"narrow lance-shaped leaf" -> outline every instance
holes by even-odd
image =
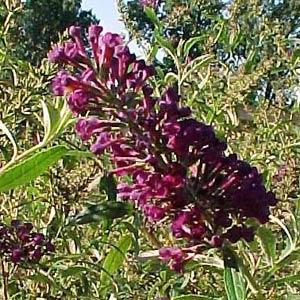
[[[245,282],[241,272],[239,271],[240,259],[236,254],[230,247],[224,246],[222,250],[223,251],[224,267],[225,265],[224,274],[224,278],[225,288],[228,300],[241,300],[245,299],[246,295],[246,291]]]
[[[74,225],[78,224],[80,225],[87,224],[95,222],[99,222],[105,219],[113,219],[120,218],[131,213],[132,209],[132,205],[128,203],[124,202],[102,202],[104,203],[89,206],[88,208],[71,219],[69,224]]]
[[[217,298],[208,296],[196,295],[188,294],[190,295],[185,295],[177,296],[171,299],[174,300],[221,300],[221,298]]]
[[[228,300],[241,300],[246,299],[246,294],[245,283],[244,281],[241,273],[232,268],[226,267],[224,271],[224,279],[226,292]]]
[[[102,284],[103,284],[110,279],[109,275],[112,276],[122,265],[126,257],[126,254],[129,250],[131,246],[132,242],[132,237],[130,234],[126,234],[128,235],[122,236],[119,240],[119,241],[116,246],[117,247],[112,248],[106,257],[103,264],[103,270],[101,273],[101,277],[100,279]]]
[[[35,179],[39,176],[43,174],[48,168],[54,164],[66,154],[69,150],[64,146],[55,146],[35,154],[28,158],[17,163],[13,166],[4,171],[0,175],[0,192],[7,191],[29,183],[31,181]]]
[[[195,45],[203,40],[203,36],[195,36],[197,37],[193,37],[187,40],[184,45],[183,52],[184,53],[184,57],[187,57],[189,55],[190,51]]]
[[[275,259],[276,251],[276,242],[275,237],[272,231],[266,227],[261,225],[257,232],[258,236],[259,236],[262,247],[271,265],[273,265]]]
[[[109,201],[116,201],[117,193],[117,185],[115,180],[112,174],[105,174],[101,179],[99,184],[100,190],[103,190],[106,194],[108,198]]]
[[[3,122],[0,119],[0,130],[4,132],[4,133],[8,138],[12,144],[13,148],[13,158],[15,158],[17,154],[18,148],[17,150],[17,145],[15,139],[12,134]]]
[[[145,7],[145,13],[147,16],[155,26],[160,27],[161,25],[159,20],[153,8],[149,7]]]

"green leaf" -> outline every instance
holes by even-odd
[[[297,273],[299,274],[287,276],[274,281],[275,284],[290,283],[297,282],[295,281],[300,281],[300,273]]]
[[[8,191],[17,187],[27,184],[45,172],[49,167],[53,165],[67,153],[68,149],[64,146],[55,146],[35,154],[28,158],[16,164],[4,171],[0,175],[0,192]]]
[[[297,61],[300,56],[300,49],[296,49],[293,54],[291,62],[293,63],[291,64],[295,64],[296,61],[297,63]]]
[[[12,134],[3,122],[0,119],[0,130],[4,131],[3,132],[8,138],[12,144],[13,148],[13,153],[14,151],[13,157],[16,157],[18,151],[17,146],[15,139]]]
[[[149,53],[147,56],[147,62],[149,59],[153,60],[156,56],[158,52],[159,48],[157,45],[153,45],[153,47],[152,45]]]
[[[70,157],[74,157],[79,159],[84,158],[94,158],[95,156],[92,152],[88,151],[74,150],[69,150],[67,154],[66,152],[66,156]]]
[[[51,276],[46,273],[43,274],[42,272],[38,271],[36,272],[38,273],[28,276],[28,279],[33,280],[33,281],[41,283],[50,285],[51,286],[55,286],[57,285]]]
[[[117,185],[113,175],[111,174],[103,174],[105,175],[101,178],[99,186],[100,186],[100,190],[103,190],[106,194],[108,198],[109,201],[116,201],[117,195]]]
[[[163,49],[168,50],[167,52],[168,52],[174,56],[175,56],[175,52],[176,52],[171,42],[166,39],[159,34],[157,33],[156,32],[155,37],[158,43]]]
[[[195,58],[190,64],[185,67],[182,77],[180,81],[180,85],[181,84],[190,76],[194,74],[193,73],[198,71],[199,69],[204,67],[210,64],[213,59],[213,56],[209,55],[202,55],[202,56]],[[203,83],[204,84],[203,86],[207,83],[205,82]],[[207,71],[208,74],[211,72]],[[206,81],[209,79],[207,77]],[[205,78],[204,80],[205,81]]]
[[[185,57],[187,57],[189,54],[192,47],[196,44],[202,40],[203,40],[204,37],[203,36],[199,36],[197,37],[193,37],[189,39],[185,42],[183,50],[184,56]]]
[[[43,115],[43,122],[45,133],[44,137],[44,141],[45,143],[49,141],[55,137],[56,136],[60,135],[64,130],[72,121],[72,115],[65,101],[58,103],[57,107],[56,107],[52,104],[43,102],[42,100],[41,105],[42,103]]]
[[[160,27],[160,22],[153,8],[149,7],[145,7],[145,11],[144,9],[146,15],[155,26]]]
[[[84,271],[85,272],[89,272],[90,270],[90,269],[84,266],[71,266],[66,269],[61,271],[61,272],[62,277],[75,276],[82,275]]]
[[[74,225],[78,224],[80,225],[87,224],[95,222],[99,222],[105,219],[114,219],[124,217],[132,212],[132,205],[128,203],[124,202],[103,202],[103,203],[90,206],[82,212],[75,216],[76,217],[71,218],[69,224]]]
[[[224,266],[227,268],[233,268],[237,270],[238,270],[238,258],[235,253],[230,247],[224,246],[222,249],[223,258],[224,262]]]
[[[257,50],[252,50],[250,51],[245,64],[244,66],[245,70],[245,73],[248,74],[251,72],[255,65],[255,61],[257,54]]]
[[[177,82],[178,80],[178,75],[172,72],[170,72],[165,75],[165,79],[164,79],[166,83],[168,83]]]
[[[53,106],[53,105],[49,103],[45,103],[43,100],[41,103],[42,104],[43,116],[43,120],[45,132],[45,137],[48,137],[53,134],[58,127],[60,122],[60,111]]]
[[[206,296],[196,295],[188,294],[190,295],[185,295],[173,297],[172,300],[218,300],[222,298],[219,298],[212,297]]]
[[[245,283],[243,277],[240,272],[239,272],[232,268],[226,267],[224,271],[224,276],[225,288],[228,300],[241,300],[246,299],[246,290]]]
[[[264,226],[260,226],[260,227],[257,231],[257,233],[260,239],[261,245],[268,259],[272,266],[274,262],[276,254],[276,242],[275,237],[272,231],[268,228]]]
[[[126,235],[121,237],[116,247],[112,248],[106,257],[102,266],[104,270],[101,273],[100,279],[102,284],[110,279],[110,276],[113,276],[116,271],[122,266],[124,261],[126,257],[126,255],[130,248],[132,243],[132,236],[129,234]]]
[[[288,294],[290,295],[286,295],[288,296],[284,299],[289,300],[300,300],[300,296],[298,295]]]

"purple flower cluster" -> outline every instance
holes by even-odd
[[[12,220],[10,227],[4,224],[0,224],[0,254],[5,260],[10,261],[15,264],[26,263],[34,263],[39,262],[42,257],[54,251],[54,246],[43,234],[34,232],[32,230],[34,226],[30,223],[23,223],[18,220]]]
[[[180,97],[173,88],[167,88],[160,97],[156,97],[152,89],[147,83],[148,78],[154,75],[154,68],[131,54],[119,35],[110,33],[101,34],[103,28],[93,24],[89,30],[90,52],[83,48],[79,28],[73,26],[70,30],[71,40],[64,44],[56,47],[49,53],[50,60],[61,65],[65,64],[74,67],[73,75],[62,69],[53,81],[53,90],[56,95],[67,95],[70,108],[75,114],[81,116],[76,125],[77,132],[84,141],[92,140],[91,151],[96,154],[108,153],[115,167],[112,173],[118,176],[130,175],[133,181],[129,184],[121,183],[118,187],[119,197],[133,201],[142,210],[149,222],[158,221],[169,225],[181,248],[165,248],[160,250],[161,258],[165,261],[169,261],[173,269],[181,270],[183,263],[205,247],[221,247],[225,240],[235,243],[242,238],[248,241],[253,241],[254,227],[245,226],[246,219],[253,218],[262,223],[268,222],[270,207],[276,204],[275,196],[264,187],[262,177],[256,168],[241,160],[234,154],[226,155],[227,144],[216,137],[213,128],[192,118],[190,109],[181,104]]]
[[[140,0],[140,5],[143,7],[150,7],[155,9],[158,5],[158,0]]]

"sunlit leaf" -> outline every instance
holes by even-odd
[[[160,26],[160,22],[156,14],[154,9],[150,7],[145,7],[145,13],[149,19],[150,19],[152,23],[158,27]]]
[[[246,299],[246,292],[245,283],[243,277],[240,272],[239,272],[232,268],[226,267],[224,271],[224,279],[226,292],[228,299],[229,300],[241,300]]]
[[[11,167],[7,169],[0,174],[0,191],[2,192],[10,190],[20,186],[25,185],[44,173],[49,167],[53,165],[65,155],[69,150],[64,146],[55,146],[37,153],[28,158],[17,163]]]
[[[268,258],[269,262],[273,265],[275,259],[276,251],[276,240],[274,235],[272,231],[268,228],[264,226],[262,226],[258,229],[257,233],[260,239],[262,247],[264,251]]]
[[[109,201],[116,201],[117,195],[117,186],[116,181],[113,175],[111,174],[104,174],[100,180],[99,186],[101,191],[103,191],[105,192],[107,196]]]
[[[132,237],[129,233],[128,235],[122,236],[119,240],[116,246],[117,247],[112,248],[108,254],[105,259],[102,267],[103,267],[104,271],[101,272],[101,275],[100,280],[102,284],[110,279],[109,275],[110,276],[113,276],[123,264],[124,261],[126,257],[126,255],[130,248],[132,243]]]

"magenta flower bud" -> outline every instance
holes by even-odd
[[[98,118],[93,117],[92,118],[86,119],[82,118],[77,121],[75,128],[78,134],[81,138],[84,142],[85,141],[91,138],[92,135],[98,132],[100,132],[99,130],[102,126],[102,122],[97,119]]]
[[[102,43],[106,46],[110,48],[113,48],[119,45],[121,45],[122,41],[123,41],[120,35],[119,34],[115,34],[108,32],[109,33],[105,33],[102,39]]]
[[[186,232],[186,227],[184,226],[188,221],[189,217],[187,213],[186,212],[182,212],[176,217],[172,223],[171,229],[174,236],[178,238],[183,237],[185,236]]]
[[[73,61],[79,58],[80,54],[80,49],[79,49],[77,44],[73,42],[66,42],[65,44],[64,53],[67,58],[71,61]]]
[[[112,142],[110,134],[109,134],[106,132],[101,132],[98,137],[95,143],[91,146],[91,150],[94,154],[98,154],[99,155],[103,154],[106,149],[110,146]]]
[[[88,30],[88,34],[89,38],[92,43],[96,43],[100,35],[100,34],[103,30],[103,28],[101,26],[97,25],[91,25]]]
[[[183,261],[173,261],[170,266],[172,270],[173,270],[178,273],[182,273],[184,270]]]
[[[76,90],[69,96],[68,103],[70,107],[71,110],[75,113],[79,113],[84,111],[85,109],[86,111],[87,106],[89,103],[89,96],[85,91],[81,90],[77,89],[79,90]]]
[[[97,66],[99,63],[99,58],[100,52],[101,50],[99,48],[100,35],[103,29],[101,26],[95,25],[90,25],[88,33],[91,47],[93,52],[94,58],[96,62]]]
[[[241,238],[243,233],[242,232],[242,227],[240,227],[235,225],[231,228],[230,228],[224,236],[225,237],[230,241],[230,242],[235,243]]]
[[[130,166],[125,166],[117,168],[112,171],[111,170],[111,174],[112,174],[119,176],[125,176],[123,175],[131,174],[139,169],[139,168],[134,165],[128,165]]]
[[[39,261],[45,253],[44,248],[49,242],[44,235],[40,233],[32,232],[33,227],[31,223],[23,223],[18,220],[13,220],[9,226],[2,224],[0,226],[3,232],[0,236],[0,254],[6,256],[4,257],[12,262],[12,263],[17,264],[35,262]]]
[[[212,237],[210,243],[212,246],[213,247],[218,248],[222,247],[224,241],[223,238],[222,239],[219,235],[215,235],[213,236]]]
[[[26,228],[26,229],[29,233],[33,228],[33,227],[32,223],[23,223],[23,227]]]
[[[219,211],[215,213],[214,221],[216,225],[224,227],[230,227],[232,223],[232,220],[230,219],[228,214],[223,211]]]
[[[146,216],[148,216],[151,220],[155,221],[159,221],[159,220],[163,219],[166,213],[166,210],[162,208],[157,206],[151,205],[148,204],[143,207],[143,210]]]
[[[48,56],[49,61],[53,63],[61,63],[65,62],[67,58],[65,52],[64,47],[60,46],[54,46],[52,50],[49,51],[47,56]]]
[[[94,70],[93,70],[89,68],[87,69],[82,73],[81,78],[83,82],[88,83],[95,81],[96,81],[96,76]]]
[[[182,271],[184,265],[194,254],[208,246],[221,247],[224,239],[234,243],[243,238],[247,241],[253,240],[255,230],[244,225],[248,219],[256,219],[260,224],[269,221],[270,206],[274,206],[277,202],[274,194],[266,191],[262,176],[255,167],[250,166],[247,162],[240,160],[236,154],[226,155],[227,144],[216,137],[213,127],[198,121],[191,116],[191,109],[180,102],[180,96],[175,88],[168,88],[162,96],[156,96],[147,81],[156,73],[154,67],[146,64],[144,60],[138,60],[124,43],[120,35],[108,32],[101,36],[102,28],[93,24],[89,29],[88,39],[91,45],[85,51],[80,35],[80,28],[70,27],[70,33],[73,40],[54,50],[48,57],[55,62],[63,61],[75,70],[72,76],[65,71],[61,71],[53,81],[53,90],[56,95],[67,95],[69,107],[74,113],[84,115],[89,111],[89,117],[80,118],[76,125],[77,134],[85,141],[94,137],[91,151],[98,155],[107,153],[113,166],[111,173],[120,176],[131,176],[131,183],[118,184],[118,197],[131,201],[142,210],[148,221],[160,221],[169,226],[174,237],[179,239],[184,250],[175,248],[161,249],[161,256],[174,270]],[[141,0],[141,5],[156,8],[160,1],[148,0]]]
[[[68,83],[68,79],[70,76],[70,75],[67,71],[63,70],[59,72],[58,72],[56,76],[52,81],[52,90],[55,95],[59,96],[63,96],[67,87],[66,84]]]
[[[69,29],[69,34],[74,38],[80,37],[81,31],[80,27],[76,26],[71,26]]]
[[[16,228],[21,225],[21,221],[19,220],[12,220],[11,222],[11,226],[15,228]]]
[[[31,223],[24,223],[23,225],[19,225],[16,231],[18,238],[24,242],[29,240],[30,236],[30,231],[31,231],[33,227]]]
[[[81,31],[80,27],[75,26],[71,26],[69,29],[69,33],[73,39],[74,39],[79,51],[82,53],[80,54],[84,54],[84,48],[85,48],[83,43],[81,39]]]
[[[21,249],[17,248],[15,249],[13,249],[11,255],[11,261],[15,264],[19,263],[21,260],[23,256],[23,251]]]
[[[198,225],[194,225],[191,229],[191,238],[195,240],[201,240],[206,231],[206,230],[205,226],[204,226],[200,224],[196,224]]]
[[[176,261],[181,261],[183,257],[183,253],[181,249],[174,247],[163,247],[165,248],[161,248],[159,251],[160,258],[164,261],[168,261],[172,259],[173,259]]]
[[[242,230],[242,238],[243,238],[248,242],[252,242],[254,239],[254,228],[250,227],[249,228],[245,227],[243,227]]]
[[[160,259],[165,262],[170,262],[170,268],[177,272],[182,272],[183,270],[184,254],[182,250],[178,248],[174,247],[168,247],[170,248],[165,247],[167,248],[161,248],[159,251]]]
[[[271,206],[275,206],[277,204],[277,200],[274,194],[275,193],[269,192],[266,194],[266,202]]]

